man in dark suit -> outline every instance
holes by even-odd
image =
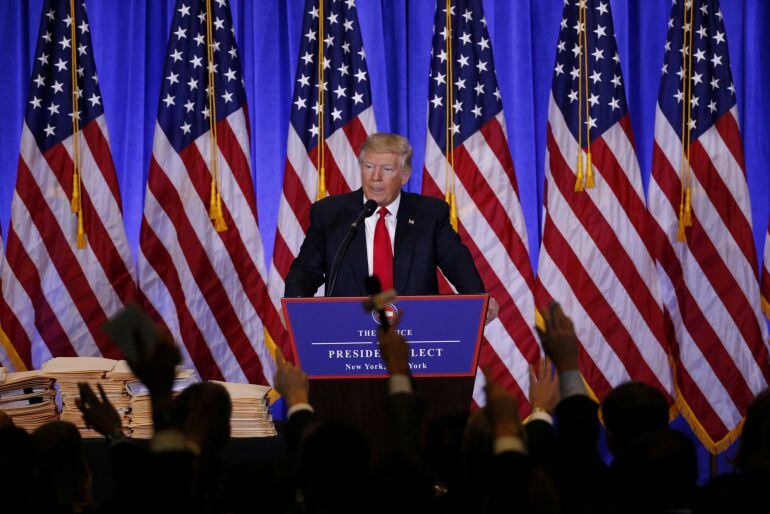
[[[369,137],[362,147],[359,156],[361,170],[362,188],[352,192],[322,199],[311,206],[310,225],[298,256],[293,263],[285,282],[285,297],[312,297],[323,283],[327,286],[335,254],[346,234],[367,200],[377,201],[375,213],[358,226],[350,247],[341,264],[332,296],[363,296],[367,294],[363,280],[369,275],[376,274],[386,290],[391,286],[401,295],[438,294],[436,271],[439,267],[461,294],[484,293],[484,285],[468,250],[450,224],[448,205],[442,200],[402,191],[410,176],[412,150],[406,138],[396,134],[378,133]],[[497,305],[492,299],[490,309],[494,315]]]

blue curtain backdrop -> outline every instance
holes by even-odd
[[[131,245],[136,250],[166,46],[175,0],[87,0],[95,57],[124,208],[125,225]],[[563,0],[484,0],[499,82],[528,231],[532,263],[537,265],[542,197],[546,114]],[[252,161],[265,255],[271,257],[285,156],[285,146],[304,4],[305,0],[230,0],[244,69],[252,132]],[[435,0],[356,0],[366,50],[378,129],[406,134],[415,146],[414,170],[408,189],[419,192],[426,129],[429,56]],[[761,254],[770,211],[770,102],[764,95],[770,73],[770,0],[721,0],[742,128],[757,250]],[[650,172],[656,99],[671,0],[610,0],[645,190]],[[4,235],[8,225],[18,157],[20,135],[43,0],[1,0],[0,5],[0,217]]]

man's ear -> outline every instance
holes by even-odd
[[[402,185],[404,185],[408,182],[411,175],[411,170],[407,171],[402,171],[401,176],[402,174]]]

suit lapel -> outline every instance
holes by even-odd
[[[368,268],[366,244],[365,224],[362,222],[357,228],[356,233],[351,243],[346,259],[352,271],[355,282],[359,290],[361,295],[365,295],[365,280],[368,275]],[[351,195],[353,199],[349,207],[350,213],[350,220],[346,222],[345,229],[347,230],[352,222],[363,207],[363,193],[362,189],[358,189],[355,195]]]
[[[403,294],[406,289],[406,282],[409,274],[415,233],[414,226],[414,215],[416,207],[417,196],[409,193],[402,192],[400,205],[398,210],[395,237],[394,260],[394,287],[399,294]]]

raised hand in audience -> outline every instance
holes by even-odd
[[[553,362],[560,374],[571,370],[578,370],[578,342],[572,322],[564,313],[558,303],[551,302],[548,313],[543,313],[545,324],[545,332],[537,328],[545,353]]]
[[[559,387],[559,378],[557,373],[555,373],[554,364],[548,357],[542,357],[536,371],[534,366],[530,366],[530,386],[529,397],[533,410],[541,409],[552,414],[560,400]]]
[[[518,414],[518,404],[514,397],[502,386],[494,382],[489,373],[485,370],[484,372],[486,380],[485,392],[487,401],[485,411],[488,418],[494,434],[495,438],[508,437],[515,437],[521,439],[523,434],[521,421]]]
[[[382,358],[388,370],[391,375],[409,375],[409,349],[405,338],[396,330],[400,319],[400,313],[392,321],[390,326],[385,329],[381,326],[378,330],[378,342]]]
[[[276,371],[274,377],[274,388],[283,398],[288,408],[287,417],[287,423],[285,435],[287,444],[287,452],[289,456],[296,457],[306,433],[315,419],[313,409],[309,402],[309,383],[306,375],[301,368],[285,360],[279,350],[276,354]]]
[[[284,399],[289,407],[299,404],[305,404],[309,403],[309,383],[306,375],[301,368],[285,360],[283,356],[280,352],[276,352],[276,362],[277,366],[274,378],[274,388]]]
[[[88,427],[92,428],[109,439],[115,439],[124,437],[120,415],[108,399],[101,385],[97,384],[101,398],[98,398],[88,383],[82,382],[78,384],[80,397],[75,399],[75,404],[83,415],[83,419]]]
[[[133,334],[136,340],[138,359],[128,361],[133,372],[148,388],[153,398],[170,397],[175,375],[175,368],[180,362],[180,354],[170,334],[166,332],[160,335],[156,341],[146,341],[138,331]]]

